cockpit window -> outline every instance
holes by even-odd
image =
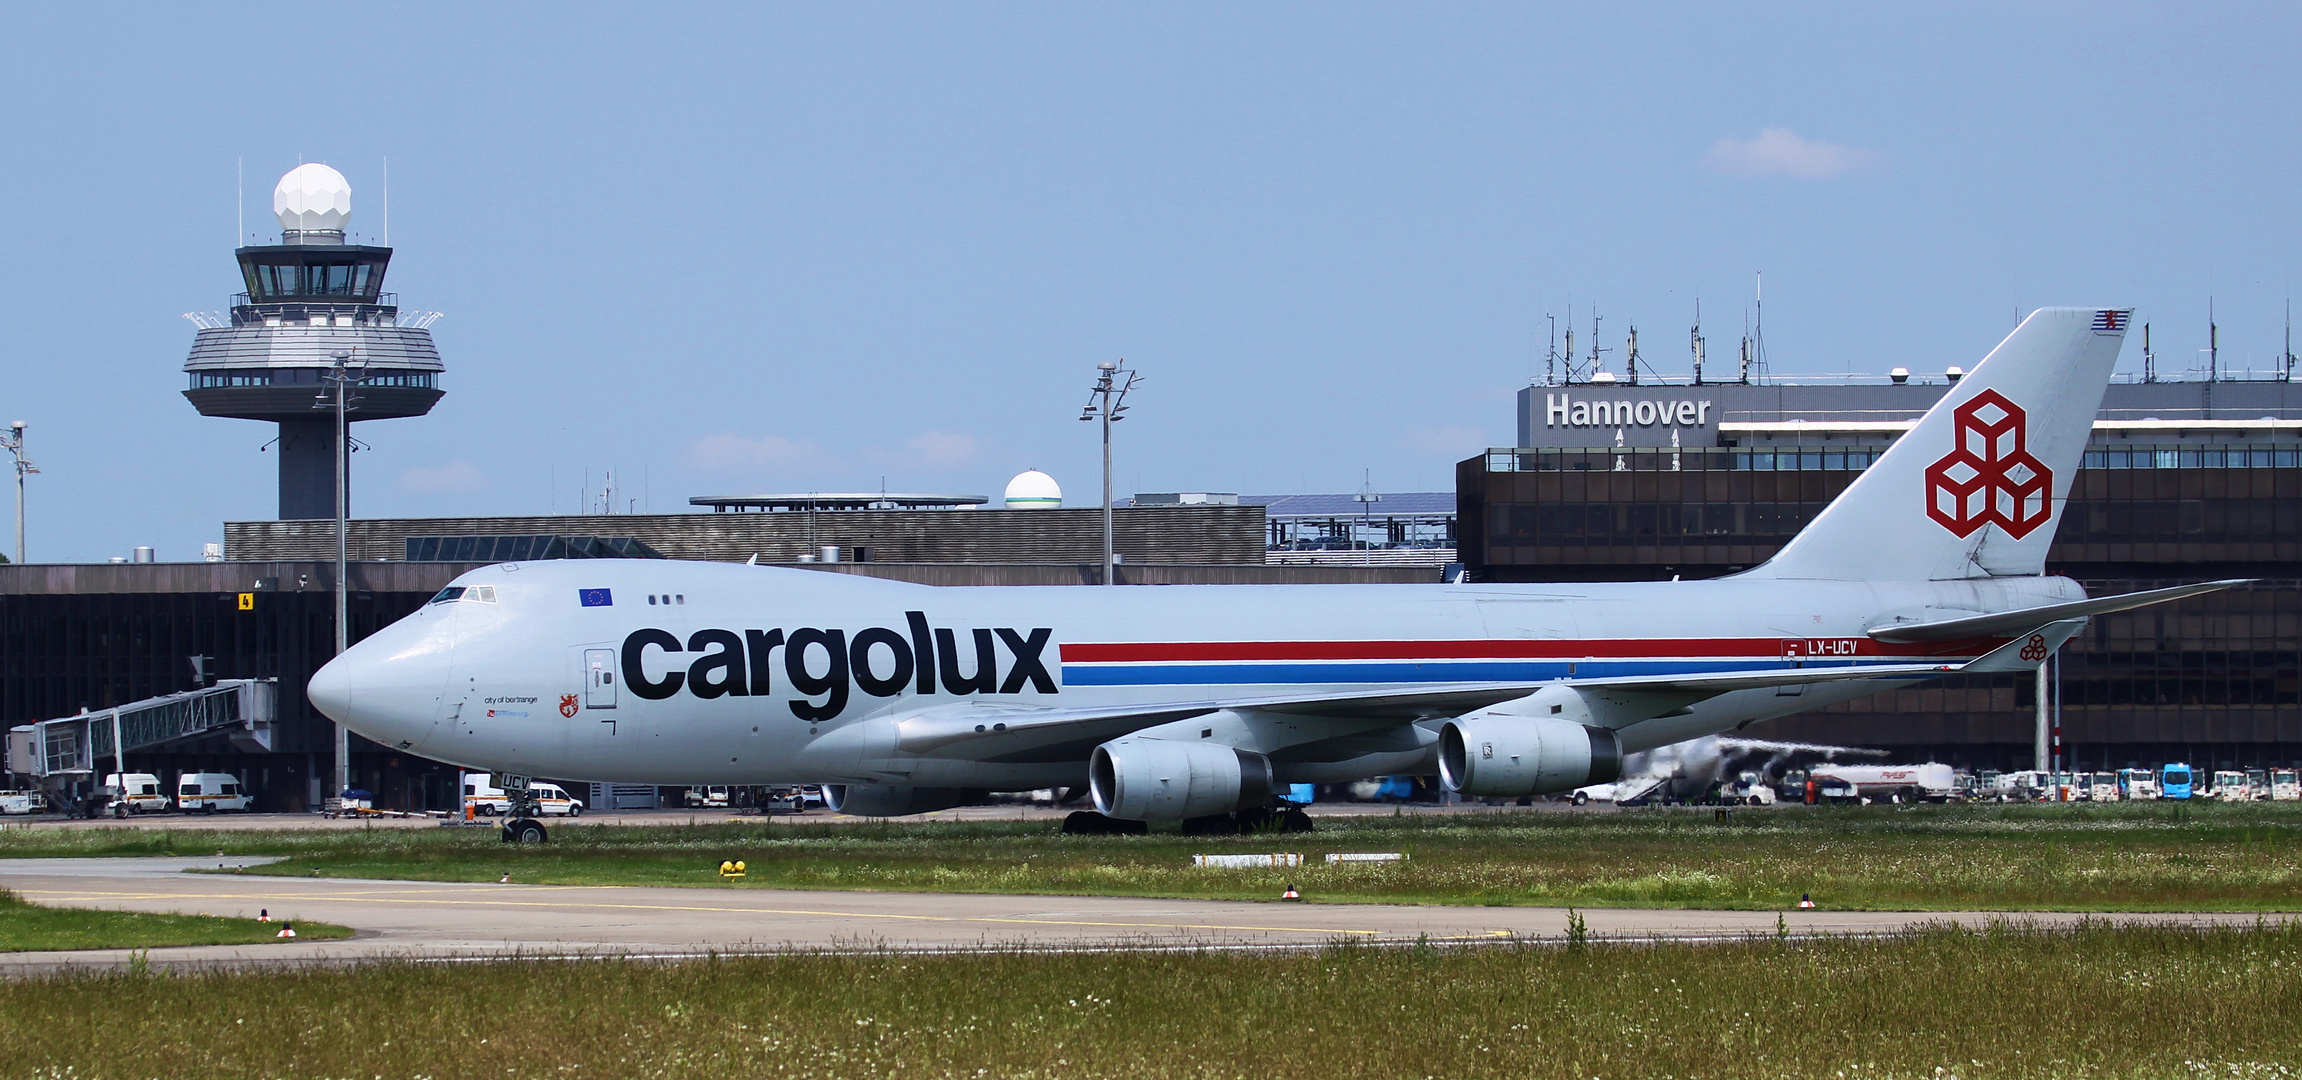
[[[449,586],[444,588],[429,601],[430,605],[456,601],[494,603],[498,601],[493,586],[465,587],[461,586]]]

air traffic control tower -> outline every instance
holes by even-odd
[[[238,294],[227,318],[213,313],[188,314],[199,328],[185,369],[190,379],[185,395],[203,415],[276,422],[280,519],[327,519],[335,516],[333,388],[324,376],[340,362],[360,377],[346,413],[352,422],[425,415],[442,395],[436,380],[443,369],[428,328],[436,313],[401,313],[394,295],[382,291],[392,248],[346,243],[344,230],[350,216],[350,185],[340,173],[324,164],[304,164],[283,176],[272,201],[283,232],[278,245],[241,247],[236,254],[246,291]]]

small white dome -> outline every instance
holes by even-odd
[[[1003,502],[1008,509],[1048,509],[1061,507],[1062,493],[1056,481],[1046,473],[1033,469],[1019,474],[1006,486]]]
[[[351,212],[351,186],[342,174],[325,164],[307,163],[296,168],[281,178],[274,192],[274,210],[283,230],[293,232],[343,232]]]

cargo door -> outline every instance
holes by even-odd
[[[614,650],[605,648],[588,648],[584,652],[585,686],[584,708],[589,709],[612,709],[616,708],[617,692],[615,684]]]

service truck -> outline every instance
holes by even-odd
[[[2216,770],[2212,775],[2212,788],[2205,796],[2223,802],[2245,802],[2254,800],[2252,790],[2247,774],[2242,770]]]
[[[2280,801],[2302,801],[2302,772],[2294,769],[2277,769],[2271,771],[2270,798]]]
[[[106,774],[103,784],[104,791],[112,797],[112,807],[117,817],[131,813],[165,812],[172,802],[162,789],[160,778],[154,774],[126,774],[124,784],[122,774]]]
[[[2158,789],[2154,774],[2149,770],[2137,768],[2120,769],[2117,776],[2122,798],[2129,801],[2151,800],[2156,798]]]
[[[1891,799],[1898,801],[1945,801],[1957,794],[1957,782],[1954,769],[1946,764],[1928,763],[1916,765],[1854,765],[1828,764],[1815,766],[1810,773],[1818,780],[1838,779],[1853,787],[1853,795],[1874,800]]]
[[[47,809],[47,804],[44,794],[37,790],[0,790],[0,814],[18,815],[35,813]]]
[[[2158,779],[2158,798],[2166,800],[2187,800],[2193,798],[2195,773],[2187,763],[2167,763],[2160,769]]]
[[[2266,769],[2246,769],[2252,799],[2264,801],[2271,799],[2271,788],[2269,775]]]
[[[2117,773],[2110,772],[2095,772],[2090,774],[2083,774],[2089,777],[2087,796],[2091,801],[2118,801],[2121,797]]]
[[[175,798],[179,809],[187,813],[196,811],[210,813],[225,811],[242,812],[250,809],[254,800],[245,790],[236,776],[228,773],[203,772],[179,774]]]

